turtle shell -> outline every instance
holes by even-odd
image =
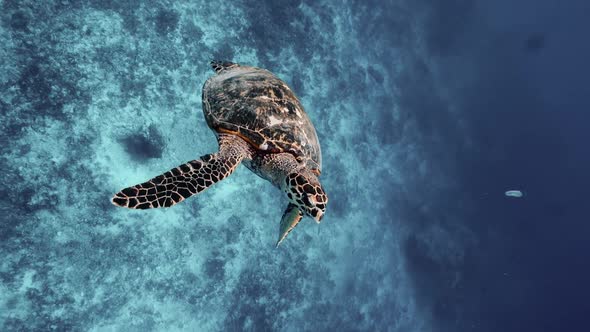
[[[218,133],[230,133],[238,135],[244,139],[256,149],[265,153],[280,153],[285,152],[292,153],[298,160],[307,164],[310,169],[314,170],[319,174],[321,170],[321,151],[315,129],[297,97],[293,93],[286,83],[267,70],[254,67],[238,66],[220,72],[207,80],[204,85],[202,97],[203,109],[208,126]]]

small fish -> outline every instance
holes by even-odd
[[[505,195],[509,197],[514,197],[518,198],[523,197],[524,193],[519,190],[510,190],[505,192]]]

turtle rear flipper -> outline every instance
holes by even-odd
[[[214,70],[216,73],[220,73],[221,71],[230,69],[231,68],[237,67],[239,66],[238,64],[226,61],[222,61],[214,60],[210,62],[211,66]]]
[[[172,169],[143,183],[123,189],[112,197],[112,203],[118,206],[136,209],[143,209],[169,207],[203,191],[215,183],[230,175],[243,159],[249,157],[249,146],[241,139],[232,135],[220,135],[219,140],[220,151],[216,153],[203,156],[198,160],[194,160]]]

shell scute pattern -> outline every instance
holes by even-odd
[[[315,169],[319,172],[321,167],[321,153],[316,132],[301,104],[297,98],[284,82],[266,70],[253,67],[237,66],[212,77],[206,82],[203,88],[203,104],[206,120],[210,128],[218,132],[233,133],[243,138],[256,149],[271,153],[287,152],[292,154],[299,160],[305,160]]]

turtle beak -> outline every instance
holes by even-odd
[[[321,221],[324,215],[324,212],[322,211],[320,211],[315,219],[314,217],[314,220],[317,221],[315,222],[319,224]]]

